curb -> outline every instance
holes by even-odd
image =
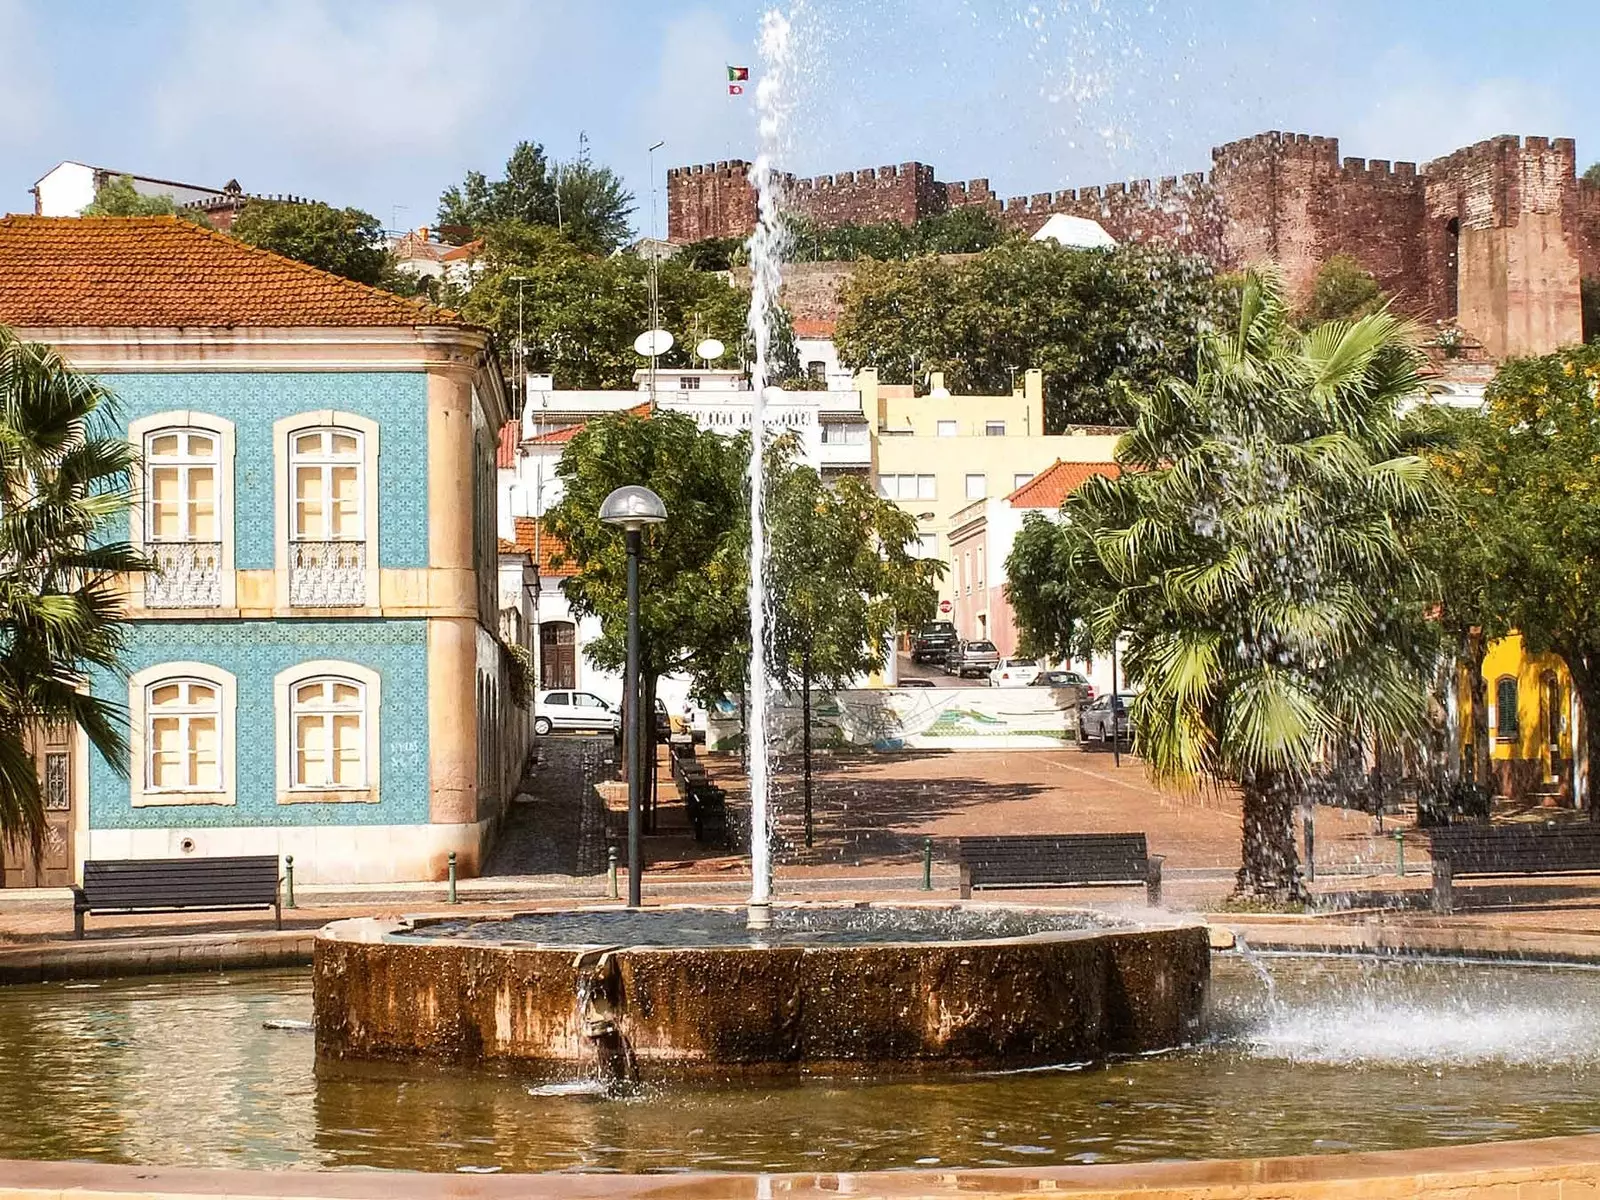
[[[310,965],[315,929],[229,932],[225,934],[193,934],[42,945],[0,950],[0,985],[23,984],[140,975]]]

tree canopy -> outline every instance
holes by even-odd
[[[1143,245],[1104,250],[1068,248],[1051,242],[1012,242],[960,261],[926,257],[903,262],[863,262],[843,290],[835,340],[843,360],[855,368],[876,367],[885,383],[913,383],[932,370],[942,370],[952,391],[1009,395],[1015,374],[1036,366],[1045,372],[1046,430],[1058,432],[1070,424],[1125,424],[1135,413],[1132,393],[1153,388],[1169,377],[1193,378],[1196,341],[1230,308],[1231,290],[1219,284],[1205,260]]]
[[[1600,440],[1600,346],[1585,346],[1504,362],[1487,390],[1485,415],[1462,418],[1456,448],[1445,457],[1456,506],[1463,516],[1461,533],[1444,548],[1455,580],[1477,582],[1456,601],[1465,606],[1459,621],[1483,624],[1492,635],[1515,628],[1531,652],[1553,652],[1565,660],[1582,703],[1588,745],[1600,747],[1600,497],[1595,486]],[[1592,754],[1587,785],[1591,797],[1599,783]]]
[[[601,257],[584,252],[552,228],[509,221],[488,230],[480,273],[467,292],[447,298],[468,319],[494,329],[505,345],[514,345],[518,335],[518,302],[521,295],[521,326],[531,371],[552,373],[562,388],[625,388],[633,386],[633,373],[648,362],[633,351],[634,338],[651,326],[649,263],[632,254]],[[750,297],[722,276],[698,271],[670,259],[657,266],[660,325],[674,334],[675,346],[657,361],[665,369],[691,365],[694,345],[703,338],[718,338],[736,355],[747,343],[746,318]],[[779,379],[796,377],[801,373],[788,317],[781,315],[775,335]]]
[[[395,282],[391,256],[384,242],[382,226],[375,216],[355,208],[336,209],[324,203],[296,203],[251,199],[237,216],[230,231],[237,239],[363,284],[388,288]]]
[[[1379,310],[1387,303],[1376,278],[1350,255],[1336,254],[1326,260],[1318,270],[1311,293],[1301,314],[1302,322],[1309,326],[1335,320],[1356,320]]]
[[[510,223],[558,228],[574,245],[596,253],[608,253],[629,239],[635,198],[612,169],[592,163],[584,138],[579,153],[571,162],[551,164],[539,143],[519,141],[506,162],[502,178],[492,181],[481,171],[469,171],[462,184],[447,188],[439,200],[438,224],[461,241],[484,235],[495,226]]]
[[[1582,179],[1589,183],[1600,186],[1600,162],[1596,162],[1588,167],[1582,174]]]
[[[207,215],[197,209],[178,206],[171,194],[147,195],[137,192],[131,176],[123,175],[106,180],[98,187],[93,200],[82,212],[83,216],[114,216],[118,217],[170,215],[208,228],[212,225]]]
[[[103,759],[117,771],[126,771],[125,712],[83,686],[91,672],[119,672],[126,624],[118,575],[145,569],[149,564],[114,531],[130,501],[130,475],[137,453],[115,425],[112,393],[91,377],[75,374],[52,347],[22,342],[0,325],[0,836],[40,852],[45,830],[44,804],[29,735],[57,722],[80,727]]]
[[[1203,336],[1194,381],[1175,378],[1137,396],[1137,420],[1116,450],[1121,476],[1091,478],[1065,503],[1058,526],[1033,525],[1008,567],[1013,605],[1025,622],[1051,602],[1066,606],[1081,635],[1059,616],[1029,634],[1052,647],[1075,636],[1102,650],[1122,638],[1138,748],[1155,780],[1169,783],[1236,781],[1244,798],[1242,863],[1236,893],[1290,900],[1301,893],[1292,820],[1318,769],[1350,743],[1397,745],[1420,731],[1435,641],[1425,616],[1433,588],[1410,548],[1408,530],[1436,513],[1440,502],[1431,464],[1416,451],[1398,408],[1420,392],[1423,360],[1410,329],[1386,311],[1297,331],[1274,278],[1247,275],[1236,326]]]

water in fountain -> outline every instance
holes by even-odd
[[[766,577],[767,539],[764,521],[764,460],[765,404],[770,368],[771,319],[778,306],[784,236],[773,158],[782,133],[791,22],[775,9],[764,16],[759,46],[762,69],[756,93],[761,148],[749,172],[758,198],[758,223],[748,242],[753,291],[747,324],[756,349],[752,366],[752,446],[749,470],[751,535],[749,596],[751,653],[749,673],[746,739],[749,767],[752,886],[748,920],[753,928],[769,925],[771,887],[769,794],[770,788],[767,736],[768,679],[765,659],[767,612]]]

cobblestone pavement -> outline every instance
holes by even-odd
[[[604,806],[595,792],[595,785],[616,776],[616,751],[611,738],[553,735],[538,740],[536,754],[484,866],[483,877],[567,875],[585,877],[605,870]]]

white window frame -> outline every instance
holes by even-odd
[[[987,497],[987,475],[980,473],[967,473],[964,478],[965,482],[965,498],[969,500],[983,499]]]
[[[946,420],[936,420],[936,436],[943,437],[953,437],[958,436],[958,422],[955,420]]]
[[[213,664],[194,661],[173,661],[154,665],[132,674],[128,681],[130,781],[130,798],[132,807],[215,805],[236,805],[235,749],[236,745],[237,687],[235,675]],[[217,717],[217,749],[219,788],[212,790],[184,789],[157,789],[150,784],[150,695],[155,687],[182,682],[200,683],[215,688],[218,694]]]
[[[316,660],[302,663],[278,673],[274,680],[277,803],[282,804],[307,803],[378,803],[380,798],[381,676],[371,668],[343,660]],[[323,679],[359,686],[362,703],[362,740],[364,779],[362,786],[305,786],[296,782],[296,690],[299,686]]]
[[[143,549],[154,541],[146,535],[148,474],[143,459],[148,438],[163,432],[198,432],[216,439],[215,518],[220,545],[219,588],[219,609],[230,610],[237,608],[234,520],[235,425],[231,420],[196,410],[167,410],[130,421],[128,439],[142,456],[137,476],[136,495],[129,511],[130,544]],[[135,609],[146,609],[144,573],[133,573],[130,582],[130,603]],[[191,618],[197,613],[216,611],[206,608],[162,608],[151,611]]]
[[[1025,486],[1036,478],[1034,474],[1018,472],[1013,474],[1013,492]]]
[[[284,616],[324,612],[337,615],[375,613],[380,610],[378,525],[378,472],[380,443],[378,423],[370,418],[338,410],[314,410],[279,419],[274,425],[276,607]],[[311,606],[290,606],[290,549],[293,538],[294,468],[294,437],[320,428],[360,434],[360,480],[364,550],[364,604],[324,609]]]
[[[1006,420],[985,420],[984,436],[989,437],[1002,437],[1006,436]]]

